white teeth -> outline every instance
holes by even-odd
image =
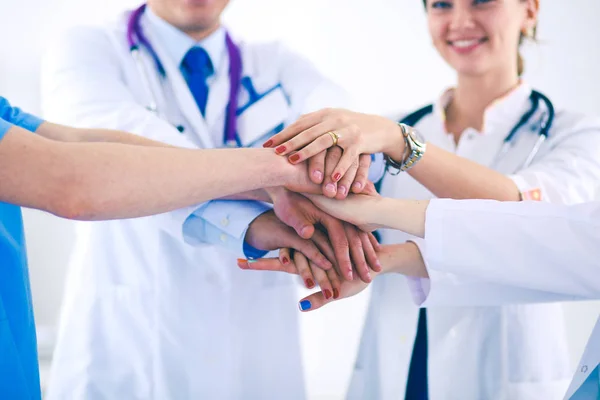
[[[475,45],[476,44],[480,41],[475,39],[474,39],[472,40],[461,40],[453,41],[452,44],[457,47],[462,48],[464,48]]]

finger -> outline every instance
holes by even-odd
[[[294,207],[287,207],[284,212],[282,211],[279,215],[280,220],[287,225],[294,229],[298,236],[304,239],[310,239],[314,233],[315,229],[312,222],[300,208]]]
[[[345,199],[349,193],[356,175],[359,167],[358,158],[351,166],[346,173],[337,184],[338,188],[336,199],[341,200]]]
[[[312,294],[304,298],[298,303],[300,311],[304,312],[317,310],[329,302],[333,301],[333,298],[329,299],[330,300],[325,299],[323,292],[319,291]]]
[[[308,259],[312,261],[321,268],[326,270],[331,268],[334,266],[332,264],[317,247],[313,241],[300,238],[296,235],[291,235],[287,238],[286,243],[291,243],[286,247],[290,247],[299,252],[304,254]]]
[[[367,184],[371,162],[371,155],[366,154],[362,154],[359,158],[359,164],[357,172],[352,185],[352,191],[357,194],[362,192],[362,191],[367,185]]]
[[[319,121],[318,115],[319,116],[318,112],[302,115],[296,121],[285,128],[277,134],[269,138],[263,145],[263,147],[275,147],[299,134],[299,133],[308,129]]]
[[[339,220],[324,213],[321,216],[321,222],[326,229],[329,237],[329,241],[333,247],[335,255],[338,272],[340,276],[348,280],[353,280],[352,263],[350,257],[349,243],[343,223]]]
[[[361,240],[362,244],[363,251],[365,255],[366,260],[369,266],[372,270],[376,272],[380,272],[382,268],[375,249],[372,244],[368,233],[358,230],[358,234]]]
[[[278,257],[282,265],[288,265],[292,259],[291,257],[291,253],[289,248],[283,248],[279,250],[279,257]]]
[[[337,270],[336,264],[336,260],[335,253],[327,235],[323,232],[317,229],[311,239],[325,256],[334,266]]]
[[[237,263],[238,267],[245,270],[268,271],[284,272],[296,275],[298,274],[296,267],[291,262],[286,265],[282,264],[277,258],[262,258],[260,259],[249,260],[245,259],[237,259]]]
[[[368,237],[372,245],[376,252],[378,252],[382,250],[381,244],[379,243],[377,239],[373,234],[372,232],[367,232]]]
[[[294,149],[301,149],[289,157],[290,162],[294,163],[299,163],[312,157],[334,146],[334,140],[327,129],[327,128],[332,125],[323,123],[314,127],[312,131],[308,130],[292,139],[283,145],[287,148]],[[308,138],[312,139],[305,143],[307,137]]]
[[[323,137],[325,133],[331,130],[332,124],[330,121],[322,121],[324,122],[319,122],[294,136],[276,148],[276,153],[280,155],[286,155],[293,151],[299,151],[289,158],[292,163],[300,162],[300,149],[304,150],[310,144],[319,142],[317,146],[312,146],[310,156],[320,153],[333,145],[333,140],[330,135],[326,135]],[[309,157],[304,157],[303,160],[307,158]]]
[[[325,167],[325,163],[326,151],[322,151],[322,152],[312,157],[308,161],[309,175],[312,182],[316,184],[320,184],[323,182]]]
[[[333,298],[337,300],[340,296],[341,291],[341,287],[342,281],[341,283],[340,277],[335,270],[331,269],[332,270],[325,271],[329,280],[330,283],[333,289]]]
[[[335,167],[331,176],[334,182],[338,182],[347,172],[353,164],[358,161],[359,155],[355,147],[350,147],[344,150],[342,156],[338,163]]]
[[[312,271],[315,277],[324,296],[327,300],[333,298],[333,288],[329,280],[327,273],[323,270],[313,266]]]
[[[342,156],[343,152],[341,148],[336,146],[331,148],[326,152],[325,165],[325,173],[324,180],[322,185],[323,189],[323,195],[327,197],[332,198],[336,196],[337,192],[337,183],[333,181],[331,177],[335,168]]]
[[[294,263],[298,272],[302,279],[305,285],[309,289],[315,288],[315,278],[312,271],[307,258],[302,254],[298,252],[295,252],[294,257]]]
[[[344,226],[350,247],[350,252],[354,266],[361,280],[366,283],[370,283],[371,281],[370,269],[367,263],[362,245],[363,245],[357,229],[352,225],[346,223]]]

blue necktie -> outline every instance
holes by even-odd
[[[412,356],[410,364],[405,396],[405,400],[428,400],[428,379],[427,366],[428,350],[427,319],[426,308],[420,308],[417,331],[414,343]]]
[[[208,77],[212,75],[214,71],[212,63],[208,54],[202,47],[192,47],[186,54],[182,62],[182,69],[189,88],[194,98],[199,109],[203,116],[205,115],[206,106],[208,95],[208,86],[206,81]]]

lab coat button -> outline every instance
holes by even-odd
[[[585,365],[581,367],[581,371],[582,373],[586,373],[588,371],[588,367],[589,366]]]
[[[221,234],[220,237],[221,242],[225,243],[226,241],[227,243],[227,235],[225,234]]]
[[[221,220],[221,224],[223,227],[227,227],[229,224],[229,219],[226,217]]]

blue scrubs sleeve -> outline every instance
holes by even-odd
[[[44,121],[37,117],[22,111],[19,108],[11,106],[7,99],[0,96],[0,139],[2,139],[8,130],[15,125],[32,132],[35,132]]]

